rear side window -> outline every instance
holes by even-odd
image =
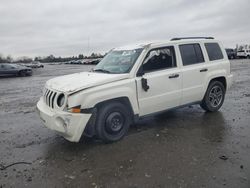
[[[199,44],[186,44],[184,45],[180,45],[179,47],[182,59],[183,64],[184,66],[189,65],[200,63],[204,62],[204,58],[202,53],[201,48]]]
[[[222,59],[223,59],[223,55],[220,47],[218,44],[219,43],[205,43],[205,47],[207,51],[210,62],[211,61]]]

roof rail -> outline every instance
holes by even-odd
[[[214,37],[179,37],[177,38],[172,38],[171,41],[179,40],[188,39],[214,39]]]

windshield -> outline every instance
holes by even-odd
[[[134,64],[141,53],[143,49],[144,48],[139,48],[141,49],[127,50],[114,50],[108,53],[100,62],[94,69],[95,72],[112,73],[116,74],[127,73],[131,70]]]

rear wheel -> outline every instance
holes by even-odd
[[[131,113],[129,109],[123,104],[119,102],[111,102],[100,106],[98,109],[96,123],[96,132],[98,137],[105,142],[112,142],[117,141],[121,139],[125,136],[129,129],[131,122]]]
[[[218,111],[222,105],[224,101],[225,93],[225,88],[223,84],[221,82],[217,81],[214,81],[209,84],[209,85],[205,95],[202,101],[201,106],[203,109],[209,112],[211,112]]]

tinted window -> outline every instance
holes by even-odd
[[[218,44],[219,43],[205,43],[205,45],[208,55],[210,61],[216,60],[223,59],[223,55],[220,47]]]
[[[180,45],[179,47],[182,59],[183,64],[184,66],[189,65],[200,63],[204,62],[204,58],[199,44],[186,44],[184,45]]]
[[[148,72],[157,70],[170,68],[175,67],[176,67],[176,61],[174,47],[172,46],[168,47],[166,47],[152,50],[148,53],[144,61],[143,68],[144,72]]]

